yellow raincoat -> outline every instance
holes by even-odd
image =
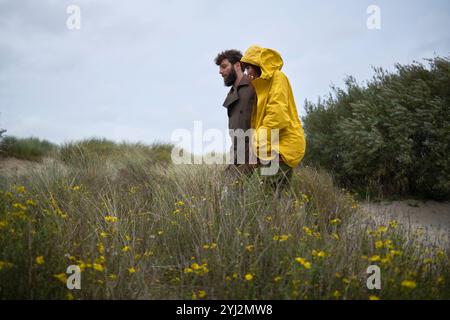
[[[259,159],[266,160],[272,160],[275,156],[272,151],[279,153],[283,161],[291,167],[297,166],[303,158],[305,153],[306,143],[302,126],[297,111],[292,89],[289,81],[285,74],[280,71],[283,65],[283,61],[279,53],[274,50],[257,46],[251,46],[245,53],[241,61],[250,64],[260,67],[262,73],[260,77],[252,81],[257,97],[257,101],[253,108],[251,127],[255,130],[252,140],[253,150]],[[270,133],[270,129],[279,129],[279,137],[278,141],[271,144]],[[266,132],[268,138],[265,140]]]

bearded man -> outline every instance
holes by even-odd
[[[229,131],[232,142],[231,151],[231,163],[225,171],[234,177],[243,174],[249,176],[253,171],[253,167],[250,163],[251,159],[250,135],[252,111],[255,100],[255,92],[248,77],[244,72],[243,66],[240,61],[242,57],[242,53],[237,50],[227,50],[218,54],[215,60],[216,65],[219,66],[219,72],[224,81],[224,85],[231,88],[223,104],[227,110]]]

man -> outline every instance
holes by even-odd
[[[306,142],[294,99],[293,92],[289,80],[282,71],[283,61],[279,53],[272,49],[251,46],[245,53],[241,60],[255,90],[257,102],[252,117],[251,125],[254,130],[252,147],[263,167],[272,167],[275,161],[277,171],[274,175],[267,177],[270,183],[279,195],[280,189],[288,184],[292,175],[292,169],[300,163],[305,154]],[[275,135],[279,135],[275,141],[270,138]]]
[[[250,136],[243,136],[244,133],[251,128],[251,121],[252,111],[255,95],[254,90],[250,83],[248,77],[244,74],[244,70],[240,62],[243,54],[237,50],[227,50],[219,53],[215,59],[215,63],[219,66],[219,73],[223,78],[225,86],[231,87],[223,105],[227,109],[228,119],[228,125],[232,142],[231,150],[232,158],[232,163],[227,167],[226,171],[230,176],[235,177],[242,174],[249,175],[253,172],[250,162],[251,154],[250,145]]]

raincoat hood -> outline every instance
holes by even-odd
[[[281,155],[281,160],[289,166],[293,167],[297,166],[304,157],[306,146],[306,142],[302,125],[297,110],[293,94],[293,90],[287,77],[281,70],[283,66],[283,61],[279,53],[272,49],[264,48],[254,45],[247,50],[240,62],[254,65],[261,68],[261,76],[251,81],[256,93],[256,103],[253,107],[251,123],[251,128],[254,129],[252,136],[252,152],[261,160],[274,160],[277,154]]]
[[[282,69],[283,65],[283,61],[280,54],[276,51],[272,49],[267,48],[263,48],[257,45],[253,45],[247,50],[241,60],[242,62],[254,65],[260,67],[262,72],[261,77],[263,79],[267,79],[271,78],[274,72]]]

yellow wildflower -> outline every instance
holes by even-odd
[[[108,222],[114,223],[118,221],[118,218],[114,216],[108,215],[104,217],[104,219],[107,223]]]
[[[402,252],[399,250],[390,250],[389,254],[392,256],[397,256],[401,255]]]
[[[311,236],[313,235],[313,231],[309,228],[305,226],[304,225],[303,230],[307,235]]]
[[[15,188],[18,193],[26,193],[26,190],[24,186],[16,186]]]
[[[13,266],[13,264],[9,262],[5,261],[0,261],[0,270],[8,268],[12,268]]]
[[[324,251],[313,250],[312,252],[312,256],[316,258],[325,258],[326,254]]]
[[[67,277],[66,273],[61,273],[53,275],[54,277],[60,281],[65,284],[67,283]]]
[[[18,209],[24,211],[28,210],[26,209],[28,208],[20,203],[13,203],[13,208]]]
[[[396,220],[393,220],[389,221],[389,227],[393,229],[396,229],[398,226],[398,222]]]
[[[137,270],[133,267],[129,267],[131,268],[128,268],[128,272],[131,274],[135,273],[136,271]]]
[[[246,281],[251,281],[253,279],[253,275],[249,273],[244,276],[244,277]]]
[[[94,270],[96,270],[102,272],[104,271],[104,268],[101,264],[95,263],[93,265]]]
[[[117,279],[117,275],[115,274],[110,274],[109,277],[111,280],[116,280]]]
[[[440,259],[444,259],[446,256],[445,252],[443,250],[439,249],[436,253],[437,257]]]
[[[371,300],[375,301],[376,300],[380,300],[380,298],[374,295],[370,295],[372,296],[369,296],[369,300]]]
[[[4,228],[8,226],[8,222],[5,220],[1,220],[0,223],[0,229]]]
[[[138,192],[138,187],[134,186],[133,186],[129,188],[128,192],[131,196],[132,195]]]
[[[144,257],[147,257],[145,258],[152,256],[154,254],[153,251],[145,251],[144,253]]]
[[[26,201],[26,204],[30,206],[36,206],[36,202],[32,199],[30,199]]]
[[[341,219],[337,218],[333,219],[330,221],[330,224],[335,225],[336,224],[340,224],[341,223]]]
[[[383,241],[379,240],[375,242],[375,248],[378,249],[382,248],[383,246]]]
[[[412,280],[404,280],[401,282],[401,286],[409,289],[412,289],[416,288],[416,282]]]
[[[43,256],[38,256],[37,258],[36,256],[35,262],[39,265],[41,265],[45,263],[44,258]]]
[[[387,227],[385,226],[382,226],[378,227],[377,231],[380,233],[385,233],[387,231]]]
[[[306,269],[310,269],[311,267],[311,263],[306,260],[306,259],[299,257],[298,257],[294,260],[299,263]]]
[[[191,266],[191,267],[193,270],[197,270],[200,269],[200,265],[199,267],[198,263],[193,263]]]
[[[98,251],[101,255],[102,254],[105,252],[105,248],[103,244],[102,245],[101,243],[97,245],[98,249]]]

